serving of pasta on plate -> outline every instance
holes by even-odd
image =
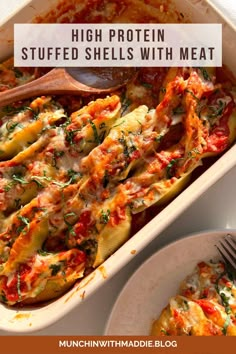
[[[214,262],[208,262],[202,261],[197,264],[193,272],[184,279],[180,285],[179,293],[171,298],[168,304],[159,317],[153,322],[151,330],[151,335],[167,335],[198,336],[220,336],[224,335],[231,336],[236,336],[236,323],[235,319],[236,307],[236,288],[234,282],[234,278],[227,269],[226,265],[222,261]]]

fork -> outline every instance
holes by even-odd
[[[233,236],[229,234],[227,234],[224,238],[219,241],[216,246],[226,265],[233,274],[235,280],[236,270],[236,238]]]

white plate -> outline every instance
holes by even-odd
[[[236,230],[228,230],[222,230],[208,231],[190,235],[168,245],[157,252],[141,265],[138,269],[132,276],[124,287],[117,299],[108,321],[105,332],[106,335],[148,335],[153,321],[158,317],[162,310],[167,304],[170,297],[177,294],[180,283],[187,275],[191,273],[198,262],[203,261],[215,260],[220,258],[215,247],[216,242],[224,235],[228,233],[236,236]]]

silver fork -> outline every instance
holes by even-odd
[[[227,266],[229,271],[231,272],[234,277],[234,281],[236,279],[235,274],[236,276],[236,237],[229,234],[227,234],[224,238],[219,241],[216,246],[219,252]]]

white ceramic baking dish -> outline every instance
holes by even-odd
[[[8,308],[0,303],[0,328],[6,331],[24,333],[35,331],[43,328],[53,323],[78,306],[83,306],[82,302],[84,298],[94,293],[96,289],[103,285],[107,281],[126,264],[139,252],[156,237],[194,201],[236,164],[236,145],[234,145],[205,172],[137,233],[132,237],[99,267],[72,289],[59,299],[55,300],[49,304],[37,307],[17,309],[13,308]],[[223,61],[234,74],[236,74],[236,63],[234,58],[236,53],[235,36],[236,35],[234,26],[228,23],[226,19],[207,1],[199,0],[172,0],[178,10],[183,13],[189,16],[192,22],[201,23],[214,23],[218,22],[223,24]],[[35,16],[44,12],[57,4],[58,0],[32,0],[3,24],[0,30],[0,44],[1,48],[0,57],[0,61],[13,54],[13,23],[20,23],[31,22]]]

